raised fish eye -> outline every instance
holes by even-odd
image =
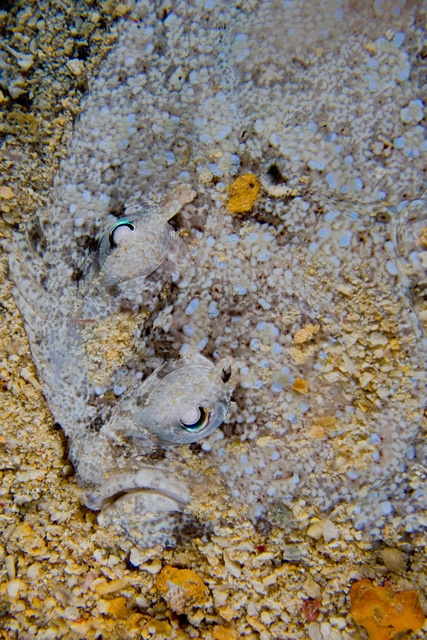
[[[135,231],[135,226],[130,220],[126,219],[121,219],[116,222],[111,228],[109,234],[109,240],[110,248],[113,249],[117,247],[129,233]]]
[[[191,432],[195,432],[199,431],[205,427],[208,423],[210,418],[210,411],[204,407],[201,406],[192,408],[188,411],[184,419],[180,419],[180,422],[186,431]]]

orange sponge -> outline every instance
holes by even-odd
[[[374,586],[370,580],[364,579],[352,585],[350,592],[351,613],[354,620],[365,628],[371,640],[391,640],[401,633],[417,630],[423,626],[425,617],[420,605],[418,594],[414,591],[409,590],[396,592],[386,586]]]

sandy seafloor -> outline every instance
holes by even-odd
[[[364,638],[366,633],[355,625],[350,614],[349,589],[355,580],[367,577],[381,584],[385,579],[397,590],[416,589],[425,609],[427,592],[426,534],[403,535],[387,525],[381,541],[370,542],[344,519],[335,523],[314,521],[315,529],[272,530],[267,537],[230,510],[208,544],[197,539],[186,548],[138,550],[97,525],[96,514],[83,507],[62,431],[56,427],[40,391],[20,316],[11,296],[11,286],[7,279],[7,259],[4,250],[1,255],[1,312],[0,495],[0,638],[9,638],[198,638],[230,640],[241,637],[256,640],[306,638],[316,639]],[[6,248],[12,227],[29,216],[44,203],[50,185],[66,147],[89,78],[115,40],[115,19],[127,10],[113,1],[68,3],[58,2],[0,2],[0,35],[13,49],[29,54],[36,33],[38,44],[33,61],[8,58],[9,68],[2,73],[23,92],[12,100],[4,90],[0,97],[1,155],[1,185],[11,187],[0,198],[0,234]],[[203,606],[188,609],[187,615],[173,614],[155,586],[156,577],[165,564],[195,570],[210,591]],[[309,620],[303,605],[306,600],[318,600],[321,604],[317,620]],[[70,59],[81,60],[71,71],[67,64]],[[427,626],[413,637],[427,638]]]

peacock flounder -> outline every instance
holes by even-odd
[[[396,11],[336,2],[308,2],[175,2],[167,12],[161,3],[139,1],[121,25],[119,38],[90,88],[66,158],[53,186],[50,202],[14,241],[10,259],[11,277],[45,395],[54,416],[70,440],[70,453],[88,508],[102,511],[103,520],[141,546],[172,545],[198,534],[231,503],[252,522],[282,525],[284,506],[297,522],[346,504],[356,525],[378,536],[386,520],[397,516],[408,530],[418,529],[427,502],[422,491],[410,488],[410,477],[424,473],[423,446],[417,438],[425,404],[425,345],[420,324],[424,262],[411,257],[424,228],[423,146],[409,164],[397,146],[382,156],[377,143],[379,130],[416,140],[420,133],[418,116],[401,115],[401,105],[411,101],[416,85],[405,70],[417,45],[406,51],[401,39],[381,35],[411,22],[419,9],[415,3]],[[239,207],[227,200],[238,193]],[[369,90],[362,85],[370,70]]]

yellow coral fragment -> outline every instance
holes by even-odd
[[[350,591],[351,611],[354,620],[365,628],[371,640],[391,640],[400,634],[418,630],[424,623],[425,617],[421,608],[418,595],[415,591],[410,590],[397,592],[386,586],[375,586],[367,578],[353,584]]]
[[[109,614],[112,618],[117,619],[123,619],[127,618],[129,613],[126,606],[126,597],[120,596],[111,600],[100,600],[98,604],[98,608],[101,613],[105,614]]]
[[[216,626],[213,631],[213,638],[216,640],[237,640],[238,636],[236,631],[230,628],[222,626]]]
[[[156,581],[156,586],[172,611],[176,613],[181,614],[186,612],[193,607],[198,607],[202,606],[206,603],[209,593],[207,588],[202,580],[194,571],[187,569],[180,569],[170,566],[165,566],[160,573]]]
[[[294,383],[293,381],[292,389],[300,393],[307,394],[308,392],[308,383],[305,379],[295,378]]]
[[[399,342],[396,338],[392,338],[389,343],[391,350],[396,351],[400,348]]]
[[[252,208],[260,189],[260,185],[255,174],[246,174],[236,179],[230,186],[228,192],[227,210],[235,214],[249,212]]]

